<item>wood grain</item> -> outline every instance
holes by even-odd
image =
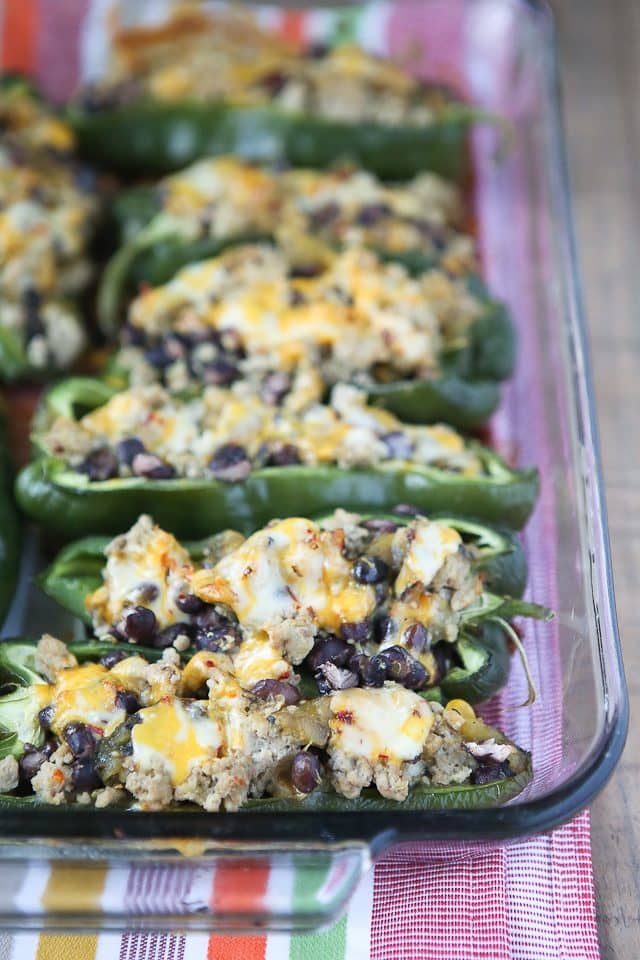
[[[640,957],[640,728],[633,723],[640,704],[640,656],[635,609],[640,568],[640,468],[638,418],[640,414],[640,78],[640,4],[635,0],[556,0],[552,3],[557,19],[574,208],[595,379],[619,617],[631,703],[631,727],[626,750],[618,770],[592,809],[593,854],[602,960],[625,960]]]

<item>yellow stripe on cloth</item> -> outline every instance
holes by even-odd
[[[52,866],[48,882],[41,899],[44,914],[70,915],[99,914],[101,910],[101,899],[106,876],[106,867],[86,867],[57,863]],[[89,935],[48,935],[42,934],[39,938],[35,960],[95,960],[98,941],[98,937]]]

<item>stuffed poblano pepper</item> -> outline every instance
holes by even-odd
[[[376,402],[412,422],[446,421],[465,430],[484,424],[500,400],[497,381],[511,373],[514,357],[514,333],[504,307],[462,279],[432,269],[413,278],[401,264],[382,261],[374,252],[357,246],[331,255],[327,262],[294,267],[285,251],[266,244],[234,246],[219,256],[182,268],[167,284],[142,291],[130,304],[127,322],[121,331],[121,343],[104,376],[118,386],[158,382],[175,392],[202,383],[219,385],[244,380],[272,393],[275,385],[284,396],[299,371],[316,378],[320,391],[340,381],[361,385]]]
[[[149,628],[142,640],[161,649],[183,633],[180,650],[202,649],[225,631],[210,636],[210,630],[226,624],[204,604],[193,600],[177,602],[159,600],[161,607],[144,597],[166,578],[167,590],[174,590],[173,570],[180,566],[206,567],[241,548],[245,539],[236,531],[224,531],[202,541],[178,545],[174,538],[143,517],[125,537],[119,536],[112,544],[105,538],[89,537],[67,546],[38,580],[45,592],[85,622],[100,636],[132,643],[137,621],[147,619]],[[439,564],[438,539],[450,538],[464,558],[464,572],[475,591],[482,587],[483,599],[477,619],[468,619],[461,634],[450,632],[448,642],[429,639],[419,651],[428,670],[421,675],[431,698],[462,696],[473,703],[487,698],[506,683],[509,661],[502,617],[495,627],[491,617],[501,603],[507,617],[518,611],[538,610],[514,599],[525,587],[526,563],[515,538],[463,520],[441,519],[430,523],[432,543],[427,545]],[[359,583],[367,562],[386,575],[377,579],[376,608],[358,628],[344,628],[343,634],[377,652],[380,637],[386,630],[392,640],[396,633],[384,618],[389,605],[388,580],[394,565],[391,553],[403,541],[405,527],[409,528],[408,538],[425,525],[402,514],[366,516],[339,510],[317,522],[322,537],[325,530],[344,530],[347,554]],[[347,644],[332,640],[338,663],[354,652]],[[416,650],[424,636],[421,627],[406,628],[407,637],[415,635]],[[135,607],[136,613],[128,627],[127,616]],[[380,669],[377,660],[365,675]],[[439,580],[448,584],[446,571]],[[363,671],[367,661],[359,661]]]
[[[97,202],[90,192],[86,172],[78,169],[72,157],[73,132],[52,114],[26,83],[17,77],[0,85],[0,120],[3,126],[0,141],[0,379],[7,381],[46,375],[70,367],[85,345],[86,338],[76,299],[86,288],[91,274],[88,247],[97,212]]]
[[[306,697],[294,683],[242,685],[234,672],[233,660],[227,653],[202,651],[183,664],[173,647],[164,651],[121,650],[97,643],[68,647],[47,634],[37,643],[5,640],[0,647],[0,808],[74,804],[142,810],[263,810],[275,813],[299,810],[386,810],[395,808],[440,810],[498,805],[518,794],[532,778],[531,757],[496,729],[485,724],[466,701],[455,699],[442,706],[393,679],[376,686],[346,688]]]
[[[366,394],[352,386],[334,386],[328,405],[313,400],[314,391],[306,376],[299,377],[286,397],[270,403],[238,384],[229,389],[210,387],[190,398],[173,395],[157,385],[116,392],[97,380],[69,380],[50,391],[33,440],[39,455],[17,478],[17,500],[25,512],[61,538],[97,533],[117,533],[150,508],[160,524],[183,537],[200,537],[233,526],[247,533],[279,513],[316,514],[339,505],[356,510],[384,510],[400,502],[410,503],[430,514],[452,514],[517,529],[524,524],[534,505],[539,485],[536,470],[511,470],[495,453],[444,425],[422,426],[404,424],[388,411],[367,405]]]
[[[148,283],[153,286],[166,282],[184,265],[219,254],[224,247],[255,238],[270,238],[286,250],[294,263],[324,262],[332,249],[356,246],[369,247],[388,259],[397,259],[417,274],[435,266],[454,276],[478,273],[474,238],[461,230],[463,205],[459,189],[431,173],[422,173],[406,184],[384,184],[369,172],[346,166],[328,171],[303,169],[283,170],[260,167],[234,156],[205,159],[151,186],[140,186],[124,192],[114,204],[116,242],[119,247],[104,271],[97,305],[101,323],[106,331],[114,329],[124,292]]]
[[[506,681],[506,669],[490,688],[480,671],[474,676],[459,651],[469,644],[478,659],[488,650],[487,670],[498,648],[484,637],[486,627],[514,635],[506,619],[517,614],[548,618],[545,608],[490,594],[457,529],[419,516],[400,526],[385,518],[365,518],[339,510],[320,525],[301,517],[275,521],[246,539],[232,533],[210,541],[199,561],[146,516],[108,546],[102,584],[86,600],[98,638],[74,649],[47,635],[27,663],[50,681],[8,691],[5,714],[0,699],[0,726],[4,726],[7,760],[0,772],[6,789],[16,789],[22,773],[40,801],[56,803],[93,800],[98,806],[135,801],[144,809],[161,809],[177,802],[191,802],[211,811],[237,809],[251,799],[267,801],[276,810],[301,802],[329,810],[363,795],[367,807],[407,800],[409,806],[477,805],[513,795],[529,777],[528,759],[480,719],[459,695],[464,689],[486,697]],[[477,795],[470,788],[490,784],[494,789]],[[79,656],[100,660],[78,668]],[[16,723],[15,697],[22,703]]]
[[[456,100],[443,88],[425,85],[394,64],[368,54],[351,44],[324,51],[300,52],[245,21],[240,29],[233,18],[191,15],[185,19],[178,16],[159,29],[124,31],[114,36],[114,61],[105,79],[81,92],[68,111],[82,153],[91,161],[128,174],[160,174],[176,170],[204,156],[233,153],[262,161],[286,160],[297,165],[324,167],[346,158],[386,178],[405,178],[427,169],[453,179],[461,179],[467,171],[467,136],[473,121],[485,119],[481,112]],[[177,45],[166,42],[171,35]]]

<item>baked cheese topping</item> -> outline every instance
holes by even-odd
[[[138,712],[141,722],[132,728],[133,758],[144,768],[164,767],[169,773],[173,786],[179,785],[185,781],[193,767],[217,757],[223,748],[223,732],[219,723],[211,719],[200,703],[175,698],[161,701]]]
[[[413,535],[395,584],[395,592],[399,596],[409,587],[418,582],[428,587],[437,573],[443,566],[447,558],[457,554],[462,544],[462,539],[457,530],[440,524],[421,521],[412,526]]]
[[[286,111],[309,112],[345,121],[376,120],[381,123],[428,123],[449,100],[441,90],[425,87],[394,63],[368,54],[355,45],[340,46],[319,57],[307,56],[263,30],[246,16],[240,21],[235,12],[200,16],[190,11],[186,15],[179,12],[162,26],[122,32],[116,37],[113,62],[106,78],[91,95],[92,105],[102,95],[107,105],[146,95],[160,100],[173,101],[184,99],[216,100],[227,99],[239,104],[256,105],[271,103]],[[180,59],[176,59],[176,49],[180,49]]]
[[[204,159],[160,181],[158,187],[162,219],[167,221],[167,227],[188,239],[200,236],[222,237],[267,234],[273,236],[295,262],[305,259],[323,262],[331,256],[330,246],[367,246],[397,254],[418,250],[429,255],[451,273],[469,272],[477,267],[474,238],[455,229],[461,222],[462,203],[458,187],[431,173],[422,173],[406,184],[385,184],[369,172],[348,166],[326,171],[303,168],[280,172],[263,168],[237,157],[223,156]]]
[[[320,628],[336,632],[343,623],[360,621],[370,614],[375,606],[375,593],[372,587],[358,584],[353,580],[351,565],[343,555],[339,536],[322,530],[311,521],[301,518],[290,518],[273,524],[249,537],[242,546],[219,562],[213,570],[198,571],[192,578],[192,587],[197,596],[209,603],[224,603],[232,609],[243,626],[257,631],[271,620],[296,617],[301,612],[308,612]]]
[[[126,711],[116,704],[116,696],[119,691],[125,689],[125,685],[118,682],[118,678],[100,664],[89,663],[59,672],[55,684],[41,685],[38,692],[43,707],[51,704],[55,710],[49,727],[58,736],[62,736],[64,730],[70,723],[81,723],[91,726],[98,735],[108,735],[126,718]]]
[[[406,425],[389,412],[367,404],[365,392],[345,384],[334,386],[329,404],[311,402],[298,410],[289,409],[286,400],[282,406],[270,405],[240,383],[231,389],[207,388],[194,400],[183,400],[157,386],[131,388],[115,395],[110,401],[77,421],[59,417],[38,440],[45,450],[83,470],[82,461],[98,448],[115,447],[121,441],[135,436],[147,451],[171,466],[177,476],[196,477],[210,476],[229,481],[240,478],[217,471],[216,455],[229,443],[241,447],[249,469],[269,464],[269,455],[285,447],[296,454],[288,463],[335,464],[345,468],[373,466],[385,461],[431,466],[470,476],[479,476],[485,471],[480,458],[459,433],[445,425]],[[136,463],[115,459],[111,476],[129,476],[136,473]],[[303,396],[298,392],[292,396],[292,405]]]
[[[323,376],[330,382],[352,378],[356,373],[370,373],[379,363],[403,376],[425,375],[438,369],[440,353],[450,330],[461,337],[478,314],[478,302],[463,288],[439,272],[413,279],[400,264],[382,262],[373,251],[355,247],[332,256],[326,269],[312,277],[290,277],[288,257],[270,246],[248,245],[233,248],[217,257],[184,267],[165,285],[144,291],[130,304],[129,325],[153,338],[174,332],[192,336],[197,331],[232,331],[249,359],[285,371],[317,364],[321,357]]]
[[[331,696],[331,717],[329,724],[331,730],[330,747],[343,752],[351,758],[362,758],[372,763],[401,763],[419,758],[433,723],[433,715],[429,704],[415,693],[396,684],[388,684],[378,689],[367,689],[361,688],[338,691]]]
[[[140,604],[152,610],[160,627],[190,619],[177,606],[176,599],[184,589],[191,570],[189,555],[171,534],[152,524],[149,518],[143,515],[125,537],[117,537],[106,549],[107,560],[103,575],[104,584],[86,598],[86,605],[99,631],[103,631],[113,624],[117,624],[126,609]]]

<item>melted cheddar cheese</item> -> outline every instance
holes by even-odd
[[[86,598],[85,604],[99,632],[118,622],[125,610],[140,603],[153,611],[160,627],[190,619],[176,606],[176,598],[183,590],[191,569],[190,556],[173,536],[152,523],[149,517],[143,515],[126,535],[116,538],[106,549],[107,561],[103,573],[103,585]]]
[[[239,548],[219,562],[213,570],[198,571],[192,578],[192,589],[197,596],[210,603],[224,603],[232,609],[245,628],[258,630],[273,619],[292,618],[301,613],[309,613],[320,627],[332,631],[338,631],[342,623],[358,621],[372,613],[375,606],[375,592],[372,587],[358,584],[353,579],[350,564],[342,554],[338,535],[322,531],[314,522],[301,518],[290,518],[275,523],[249,537]]]
[[[354,758],[362,758],[372,763],[397,763],[414,760],[420,756],[433,722],[433,715],[428,703],[415,693],[393,683],[386,683],[383,688],[375,689],[358,688],[339,691],[331,695],[330,747]]]
[[[453,528],[424,520],[420,520],[412,526],[412,536],[400,570],[395,582],[395,592],[399,596],[416,582],[428,587],[447,559],[457,553],[462,544],[461,535]]]
[[[185,781],[193,767],[218,756],[223,746],[223,732],[220,725],[200,710],[200,704],[176,699],[165,700],[141,710],[138,714],[142,722],[132,728],[133,757],[142,767],[153,768],[159,765],[168,770],[173,785],[177,786]]]
[[[126,718],[126,711],[116,705],[115,699],[117,692],[126,688],[105,667],[96,663],[89,663],[81,666],[61,671],[58,675],[55,684],[43,684],[36,687],[43,706],[51,704],[54,709],[53,718],[50,723],[51,730],[60,738],[66,726],[71,723],[80,723],[90,726],[98,735],[108,735]]]

